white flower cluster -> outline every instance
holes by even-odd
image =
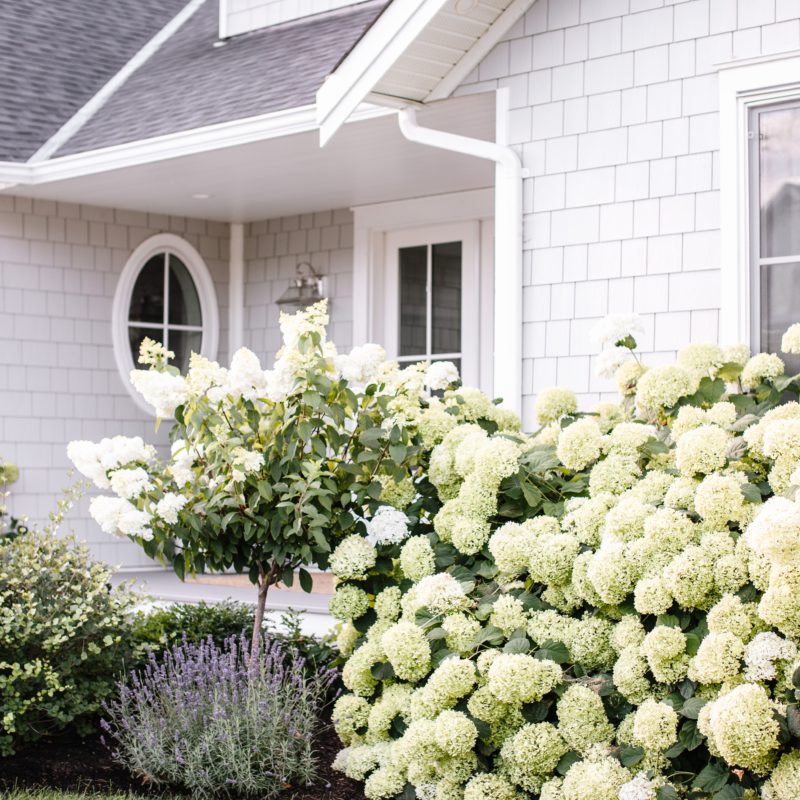
[[[366,523],[367,529],[367,540],[373,545],[399,544],[409,536],[408,518],[403,511],[388,505],[379,507],[370,520]]]

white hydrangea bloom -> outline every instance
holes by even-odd
[[[112,491],[119,496],[129,500],[139,495],[143,492],[152,489],[153,485],[147,472],[140,467],[129,469],[123,469],[117,470],[111,473],[110,482]]]
[[[607,379],[612,379],[615,375],[617,371],[630,357],[630,353],[627,349],[619,347],[612,347],[614,348],[603,350],[595,359],[595,374],[599,377]]]
[[[99,489],[108,489],[111,485],[107,473],[122,466],[135,462],[149,463],[155,458],[155,449],[150,445],[146,445],[141,437],[132,437],[117,436],[103,439],[98,443],[86,441],[71,441],[67,448],[67,455],[81,474],[91,479]]]
[[[386,357],[385,349],[378,344],[368,343],[353,348],[349,354],[336,356],[334,360],[335,368],[342,379],[346,380],[351,387],[358,389],[362,389],[371,384],[379,382],[381,373],[381,369]]]
[[[426,382],[430,389],[434,391],[439,390],[444,390],[460,380],[459,372],[455,365],[449,361],[441,361],[432,363],[428,366],[426,376]]]
[[[783,335],[781,345],[781,350],[786,353],[795,354],[800,354],[800,323],[792,324]]]
[[[137,536],[149,541],[152,537],[152,532],[150,528],[150,516],[145,512],[139,510],[128,501],[122,498],[101,495],[91,499],[89,510],[91,515],[105,533],[117,536],[123,535]]]
[[[268,381],[267,376],[261,365],[257,355],[247,348],[241,347],[234,355],[231,361],[231,365],[227,375],[227,384],[224,390],[235,400],[241,398],[251,401],[267,395]]]
[[[424,577],[414,588],[418,605],[426,607],[435,614],[458,611],[464,608],[469,601],[460,583],[449,573],[441,573]]]
[[[656,787],[653,782],[649,780],[646,773],[640,772],[632,779],[623,785],[620,789],[618,795],[619,800],[656,800]]]
[[[187,498],[176,493],[168,492],[156,503],[155,514],[169,524],[176,524],[178,521],[178,512],[187,504]]]
[[[590,337],[598,346],[603,347],[607,344],[614,344],[630,336],[635,339],[636,334],[644,334],[643,324],[638,314],[632,313],[623,313],[621,314],[610,314],[596,324],[590,331]]]
[[[763,632],[756,635],[750,643],[745,647],[744,656],[746,667],[744,675],[746,681],[770,681],[777,679],[777,670],[776,661],[785,660],[791,660],[797,657],[798,651],[794,643],[771,632]]]
[[[373,546],[399,543],[405,540],[409,535],[408,520],[403,512],[389,505],[379,506],[371,520],[366,522],[367,532],[367,539]]]
[[[185,380],[182,376],[156,370],[132,370],[130,374],[131,383],[148,404],[154,407],[157,417],[171,417],[174,413],[176,408],[186,402],[189,394],[189,388]]]
[[[171,454],[172,460],[168,468],[168,471],[179,486],[184,486],[186,483],[191,482],[194,475],[192,469],[195,458],[187,442],[183,439],[177,439],[171,446]]]

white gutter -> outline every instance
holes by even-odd
[[[244,243],[244,225],[240,223],[230,223],[229,253],[229,324],[228,359],[230,360],[236,351],[243,346],[244,310],[244,286],[245,282]]]
[[[497,142],[491,142],[423,127],[417,123],[415,110],[409,108],[399,111],[399,124],[402,135],[410,141],[495,162],[494,321],[494,337],[493,394],[502,398],[506,407],[521,414],[522,386],[522,189],[523,168],[518,154],[507,145],[506,126],[509,98],[507,89],[499,89],[497,93]]]

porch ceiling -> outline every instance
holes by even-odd
[[[12,194],[67,202],[241,222],[491,186],[494,167],[487,162],[411,143],[402,138],[394,112],[382,116],[345,125],[333,142],[321,150],[316,127],[296,134],[94,174],[27,186],[21,184],[5,190]],[[494,139],[494,94],[455,98],[420,112],[420,120],[427,125],[480,138]],[[210,195],[203,200],[195,195]]]

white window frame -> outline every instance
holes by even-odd
[[[462,380],[469,385],[476,385],[480,377],[479,326],[474,324],[476,312],[479,307],[479,287],[480,275],[479,244],[480,224],[476,221],[447,225],[431,226],[391,232],[385,236],[385,261],[386,269],[384,318],[385,330],[383,342],[389,357],[408,362],[410,357],[399,357],[400,304],[399,299],[400,278],[399,261],[399,251],[404,248],[419,246],[428,246],[427,324],[429,328],[432,322],[431,249],[432,245],[457,241],[461,243],[461,305],[460,326],[461,350],[457,353],[437,353],[419,354],[425,357],[434,356],[442,360],[460,360]]]
[[[120,377],[124,386],[139,408],[155,417],[155,411],[133,387],[130,381],[130,372],[137,367],[132,356],[129,339],[129,324],[130,304],[135,283],[142,269],[151,258],[161,253],[172,254],[179,258],[186,267],[196,287],[201,308],[202,332],[200,353],[213,361],[217,355],[219,339],[219,310],[213,280],[207,266],[199,253],[189,242],[174,234],[163,233],[152,236],[140,244],[131,254],[120,275],[113,300],[111,321],[113,350]]]
[[[354,245],[353,340],[356,345],[371,341],[381,343],[393,359],[397,353],[399,299],[397,276],[397,247],[433,242],[462,241],[462,376],[465,384],[478,387],[492,396],[492,381],[494,277],[493,254],[494,232],[494,198],[492,189],[481,189],[357,207],[354,208]]]
[[[770,106],[800,99],[800,53],[794,53],[739,61],[719,66],[720,118],[720,185],[721,285],[720,340],[725,343],[746,343],[752,346],[757,334],[753,312],[754,294],[754,248],[759,236],[753,234],[753,225],[758,224],[754,216],[751,153],[749,130],[752,110],[761,106]]]

